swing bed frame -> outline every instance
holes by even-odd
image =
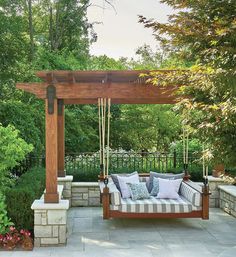
[[[65,125],[64,112],[65,105],[78,104],[97,104],[99,98],[107,99],[111,99],[112,104],[176,104],[181,99],[174,93],[179,89],[179,85],[163,87],[145,83],[148,77],[140,77],[141,73],[150,74],[148,70],[140,71],[43,71],[35,73],[43,82],[23,83],[17,83],[16,87],[29,93],[33,94],[38,98],[44,100],[45,104],[45,132],[46,138],[45,142],[46,156],[46,188],[44,198],[45,203],[59,203],[58,183],[57,178],[66,176],[65,167],[65,136],[64,129]],[[111,193],[109,190],[107,173],[100,176],[100,181],[103,181],[105,185],[101,193],[101,197],[103,205],[103,215],[104,219],[113,218],[164,218],[197,217],[205,219],[209,219],[209,189],[207,177],[205,178],[201,193],[202,197],[202,210],[189,213],[123,213],[110,209]],[[175,70],[159,70],[158,73],[168,73],[175,72]],[[187,183],[187,168],[185,179]]]

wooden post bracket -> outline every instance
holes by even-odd
[[[63,113],[63,110],[64,100],[62,99],[58,99],[58,114],[60,117]]]
[[[47,91],[48,107],[48,114],[53,114],[54,112],[54,100],[56,97],[56,87],[54,85],[50,85],[47,87]]]

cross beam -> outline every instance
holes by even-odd
[[[97,103],[97,98],[111,98],[113,103],[124,104],[132,104],[139,103],[146,104],[151,103],[156,104],[175,103],[178,97],[173,94],[178,90],[179,86],[170,86],[160,87],[149,84],[140,84],[136,83],[132,84],[124,83],[53,83],[56,89],[56,99],[65,99],[65,104],[84,104]],[[18,83],[16,88],[32,93],[38,97],[42,99],[46,99],[47,95],[47,89],[48,83]]]

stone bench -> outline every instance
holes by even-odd
[[[236,186],[232,185],[221,185],[219,186],[218,186],[220,194],[220,208],[224,210],[226,212],[230,214],[235,217],[236,217]]]

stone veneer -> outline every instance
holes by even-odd
[[[219,185],[225,184],[224,180],[222,178],[212,177],[214,176],[209,176],[208,178],[209,184],[209,188],[211,193],[210,198],[210,204],[209,202],[210,208],[219,208],[220,204],[219,203]]]
[[[73,176],[66,176],[64,177],[58,177],[58,185],[63,185],[63,191],[62,193],[63,199],[69,200],[69,206],[71,207],[72,190],[72,186]]]
[[[80,206],[100,206],[100,191],[98,182],[72,182],[72,205],[73,207]]]
[[[236,217],[236,186],[232,185],[221,185],[220,187],[219,185],[220,197],[220,208],[224,210],[226,212],[230,214],[235,217]]]
[[[59,203],[44,203],[44,198],[42,195],[41,199],[34,201],[31,207],[34,211],[34,247],[48,246],[61,245],[65,245],[67,240],[67,211],[69,208],[69,200],[62,199],[63,188],[64,186],[60,185],[58,186],[59,198]]]

